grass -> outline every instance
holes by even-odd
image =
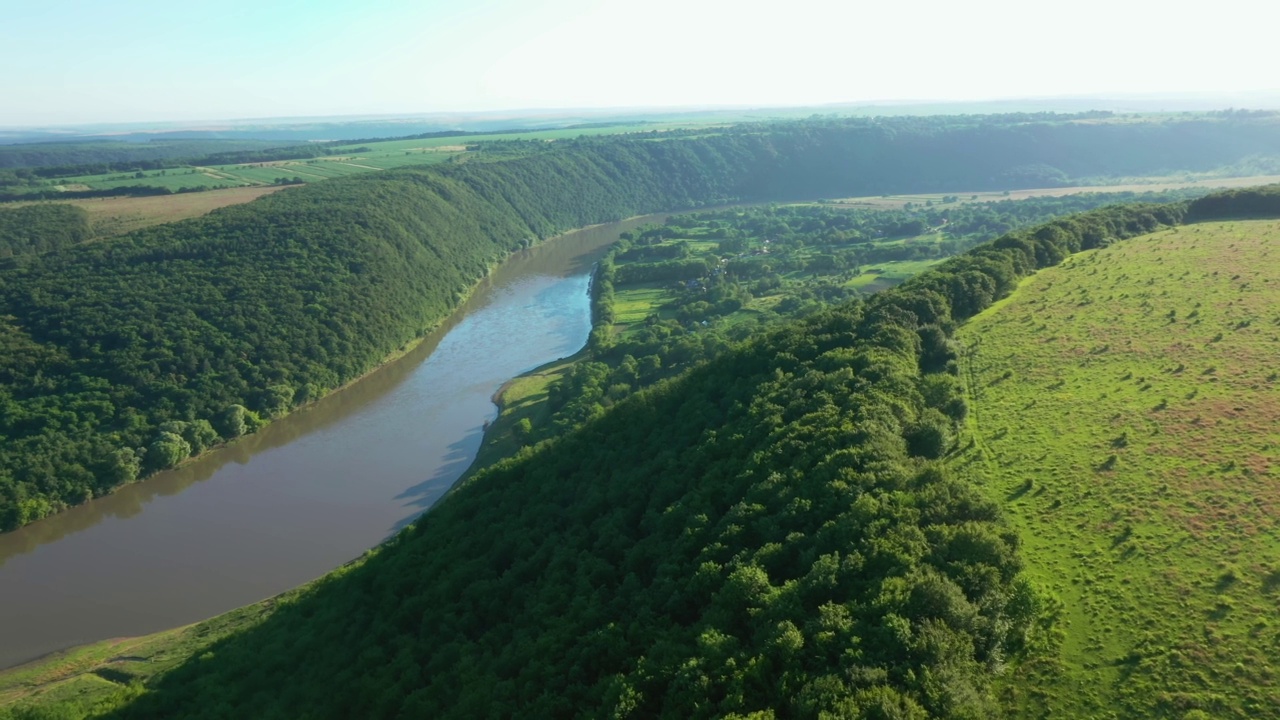
[[[844,285],[868,292],[876,292],[896,285],[915,275],[920,273],[941,262],[944,258],[935,258],[924,260],[885,262],[863,268],[861,274],[848,281]]]
[[[232,175],[241,182],[252,184],[270,184],[275,182],[277,178],[283,177],[290,178],[297,176],[306,181],[313,181],[327,178],[322,175],[311,175],[302,168],[275,166],[260,167],[252,166],[240,166],[238,167],[229,167],[223,171],[227,174]]]
[[[1277,717],[1280,712],[1273,661],[1280,648],[1280,395],[1280,257],[1272,255],[1280,230],[1276,220],[1189,225],[1082,253],[1029,279],[1010,297],[966,324],[958,333],[971,408],[969,427],[972,441],[948,461],[954,470],[973,479],[1004,505],[1023,542],[1022,553],[1032,578],[1063,602],[1059,648],[1004,680],[1006,701],[1024,717],[1194,717]]]
[[[663,283],[638,283],[625,286],[616,290],[613,306],[614,312],[614,322],[619,325],[630,325],[643,322],[648,316],[659,312],[659,307],[672,299],[671,293],[665,289]]]
[[[188,168],[176,168],[163,171],[152,171],[144,174],[144,178],[137,178],[132,174],[113,173],[106,175],[59,179],[53,182],[71,189],[92,189],[96,190],[138,186],[148,186],[163,187],[175,191],[183,187],[199,187],[234,186],[247,184],[238,179]]]
[[[578,354],[548,363],[509,381],[500,388],[493,398],[499,409],[499,416],[486,430],[484,441],[475,460],[467,471],[467,477],[501,460],[515,455],[526,443],[525,433],[520,429],[521,421],[527,419],[532,427],[544,427],[549,421],[548,388],[570,371],[582,354]],[[455,486],[461,486],[461,479]]]

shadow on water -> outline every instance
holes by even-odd
[[[388,534],[388,538],[414,522],[420,515],[436,503],[457,481],[470,466],[483,439],[483,428],[477,427],[470,431],[461,439],[449,445],[447,454],[442,458],[443,462],[428,479],[409,488],[396,496],[395,500],[405,500],[404,506],[415,508],[414,512],[394,524]]]

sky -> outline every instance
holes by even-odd
[[[902,100],[958,100],[1278,90],[1271,25],[1258,17],[1260,0],[1218,0],[1190,5],[1142,0],[1074,0],[1070,3],[997,0],[885,2],[810,0],[204,0],[0,0],[0,126],[10,126],[573,108],[771,107]]]

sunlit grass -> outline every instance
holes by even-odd
[[[1280,649],[1276,611],[1280,593],[1280,274],[1280,225],[1273,220],[1184,226],[1083,253],[1026,281],[1014,296],[966,324],[958,333],[972,409],[970,427],[974,443],[953,457],[951,467],[977,482],[1004,504],[1022,540],[1029,574],[1065,603],[1060,657],[1032,664],[1006,683],[1009,702],[1027,717],[1180,716],[1199,708],[1214,717],[1276,716],[1280,708],[1271,661]]]

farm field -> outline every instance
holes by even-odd
[[[1175,176],[1145,178],[1142,182],[1106,185],[1046,188],[998,191],[910,194],[841,198],[818,204],[830,207],[844,207],[868,209],[901,209],[909,203],[920,205],[931,202],[936,205],[944,203],[944,199],[949,197],[956,198],[951,204],[979,203],[1006,200],[1018,200],[1036,197],[1058,197],[1086,193],[1152,192],[1196,188],[1210,189],[1217,188],[1235,188],[1280,183],[1280,175],[1211,178],[1188,180]]]
[[[637,283],[615,292],[614,311],[615,323],[619,325],[630,325],[642,322],[651,314],[660,314],[661,305],[675,298],[674,294],[670,292],[660,283]]]
[[[464,135],[348,144],[334,148],[346,154],[307,159],[175,168],[135,172],[118,172],[62,178],[49,181],[48,187],[66,190],[98,190],[143,185],[163,187],[176,191],[182,188],[220,188],[271,185],[281,178],[299,178],[307,183],[329,178],[406,166],[435,164],[465,153],[467,143],[512,140],[553,140],[579,137],[662,130],[706,125],[702,123],[663,122],[529,131],[508,133]]]
[[[615,291],[614,311],[615,323],[621,329],[643,322],[648,316],[656,314],[663,320],[674,316],[674,312],[662,307],[678,299],[679,293],[660,283],[636,283],[617,287]],[[938,258],[916,261],[887,261],[863,269],[860,274],[844,282],[843,286],[865,292],[875,292],[892,287],[942,261]],[[752,298],[742,308],[726,317],[729,324],[757,315],[759,311],[771,309],[784,299],[782,293]],[[782,277],[797,281],[811,276],[798,270]]]
[[[262,186],[214,190],[203,192],[156,196],[74,199],[55,202],[79,206],[89,213],[92,231],[97,238],[118,235],[142,228],[200,216],[218,208],[244,203],[286,188],[282,186]],[[5,205],[25,205],[20,202]]]
[[[175,192],[182,188],[204,188],[233,187],[243,183],[238,179],[203,168],[172,168],[165,170],[144,171],[139,178],[137,173],[114,173],[63,178],[49,181],[50,185],[67,190],[97,190],[136,186],[163,187]]]
[[[522,140],[553,140],[592,136],[668,130],[692,127],[707,127],[725,125],[706,121],[690,121],[686,122],[661,122],[562,128],[519,132],[448,136],[419,139],[393,140],[370,143],[359,143],[337,146],[338,150],[354,152],[357,148],[366,147],[372,149],[370,155],[418,150],[440,149],[452,146],[459,150],[466,144],[485,141]]]
[[[1280,716],[1275,659],[1280,649],[1280,384],[1280,222],[1269,220],[1186,225],[1084,253],[1028,279],[1013,295],[964,325],[957,334],[970,401],[969,433],[948,464],[1003,504],[1022,541],[1022,554],[1032,579],[1062,602],[1058,647],[1004,680],[1004,700],[1023,717],[1108,717],[1235,718]]]
[[[861,269],[861,273],[844,284],[848,287],[852,287],[865,292],[875,292],[895,286],[941,262],[941,257],[922,260],[890,261],[881,263]]]

